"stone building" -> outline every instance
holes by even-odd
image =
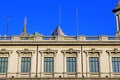
[[[35,33],[31,35],[27,33],[26,27],[26,23],[27,19],[25,17],[24,22],[24,28],[22,34],[19,36],[0,36],[0,78],[39,78],[43,79],[48,78],[52,80],[57,78],[66,79],[66,78],[74,80],[79,79],[86,78],[84,79],[100,78],[104,79],[105,78],[110,78],[108,79],[116,78],[120,78],[120,27],[120,1],[113,11],[115,13],[116,19],[116,23],[117,27],[116,36],[69,36],[65,35],[63,31],[61,30],[60,26],[57,26],[55,30],[54,29],[51,35],[52,36],[44,36],[36,32]]]

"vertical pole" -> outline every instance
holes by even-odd
[[[110,52],[108,52],[108,56],[109,66],[109,76],[111,79],[111,65],[113,65],[109,62],[111,61],[110,58],[111,60]]]
[[[11,17],[12,16],[7,16],[6,19],[7,20],[6,25],[6,33],[4,34],[8,35],[8,32],[9,20]]]
[[[34,77],[37,77],[38,67],[38,46],[37,44],[37,48],[36,59],[36,76]]]
[[[63,52],[63,79],[65,76],[65,67],[66,69],[65,65],[65,61],[66,63],[65,58],[65,52]]]
[[[78,36],[78,28],[79,24],[78,19],[78,0],[77,1],[76,6],[77,4],[76,9],[76,39],[79,39],[77,38]]]
[[[83,72],[83,48],[81,44],[81,63],[82,73],[82,77],[84,77]]]
[[[101,63],[100,59],[101,61],[100,51],[98,54],[98,67],[99,77],[101,77]]]
[[[87,55],[89,54],[86,52],[86,79],[88,77],[88,67],[90,66],[88,64],[89,57]],[[90,68],[89,68],[90,69]],[[89,71],[90,71],[90,70]]]
[[[19,76],[20,71],[21,73],[20,68],[20,57],[21,59],[19,52],[18,54],[18,58],[17,69],[17,79]]]
[[[76,27],[76,34],[78,37],[78,8],[76,8],[76,24],[77,22]]]
[[[117,15],[116,18],[116,24],[117,28],[116,28],[118,33],[119,29],[119,15]]]

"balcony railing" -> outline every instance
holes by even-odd
[[[55,37],[53,36],[44,36],[43,35],[42,40],[55,40]]]
[[[0,40],[11,40],[11,36],[0,36]]]
[[[27,40],[30,41],[28,40],[33,41],[120,41],[120,37],[112,36],[24,36],[26,37],[20,36],[0,36],[0,41],[2,41],[6,40],[7,42],[7,40],[11,41],[9,40],[14,41],[22,41]]]
[[[34,37],[20,37],[20,40],[34,40]]]
[[[87,35],[86,40],[99,40],[99,36],[88,36]]]

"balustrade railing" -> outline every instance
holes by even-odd
[[[0,36],[0,40],[11,40],[11,36]]]
[[[64,36],[64,40],[77,40],[77,37],[75,36]]]
[[[99,36],[88,36],[87,35],[86,40],[97,40],[98,41],[99,40]]]
[[[53,36],[44,36],[43,35],[42,40],[55,40],[55,37]]]
[[[108,40],[120,40],[120,37],[110,36],[109,35]]]
[[[20,37],[20,40],[34,40],[34,37]]]
[[[26,37],[20,36],[0,36],[0,40],[8,40],[19,41],[26,40],[39,41],[52,41],[50,40],[55,41],[53,40],[58,41],[56,40],[63,41],[120,41],[120,37],[112,36],[36,36],[38,37],[34,36],[24,36]]]

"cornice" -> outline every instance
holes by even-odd
[[[20,46],[24,45],[25,46],[26,45],[27,46],[31,45],[30,46],[42,45],[40,46],[44,45],[42,46],[47,45],[74,45],[72,46],[76,45],[74,46],[85,45],[105,45],[103,46],[108,45],[120,45],[120,41],[0,41],[0,46]]]

